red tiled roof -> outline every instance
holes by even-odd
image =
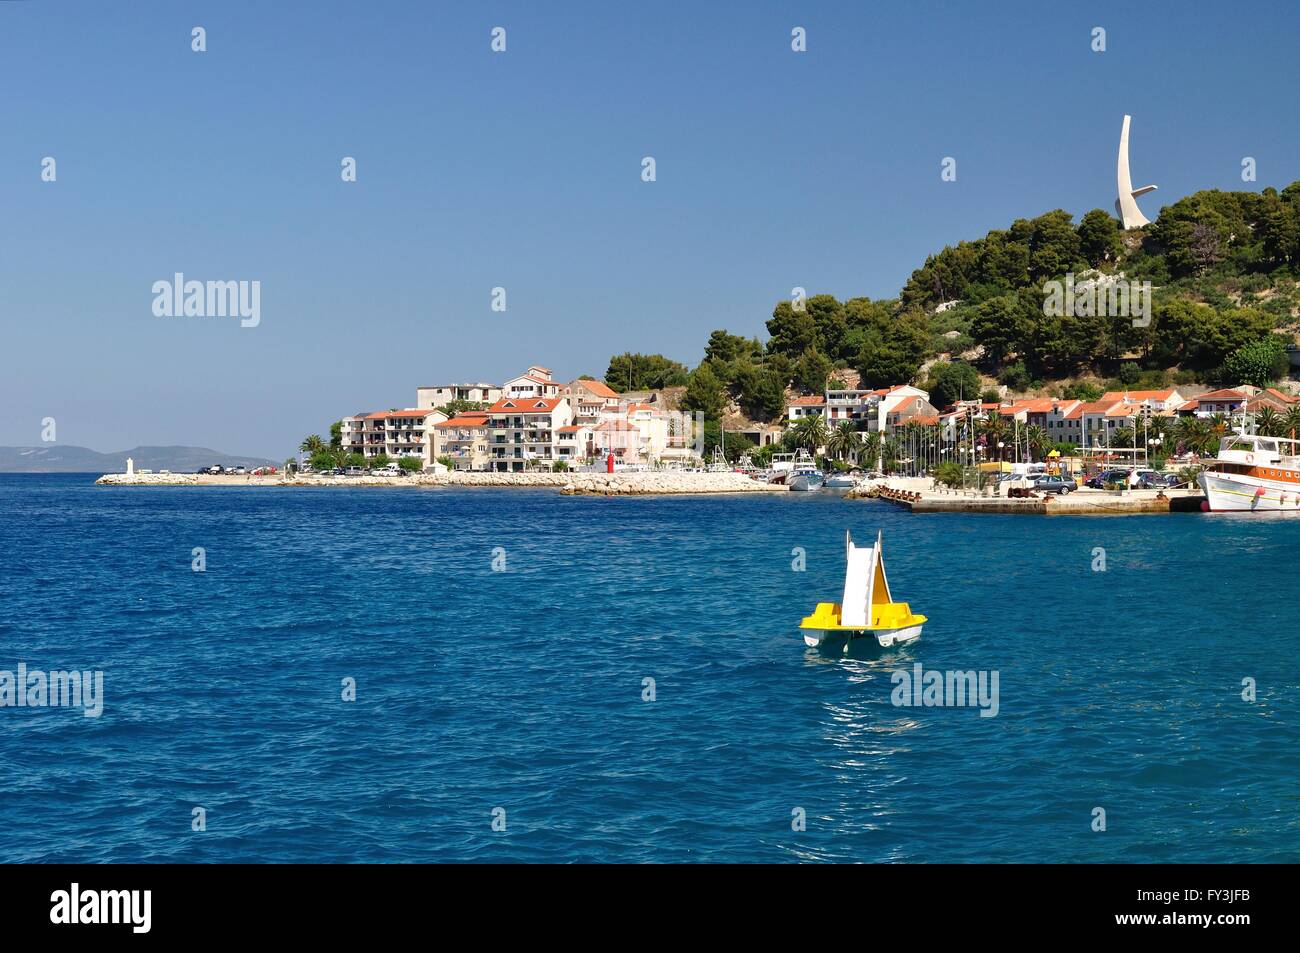
[[[1175,393],[1176,388],[1170,388],[1163,390],[1140,390],[1118,391],[1108,391],[1103,394],[1101,400],[1119,400],[1126,399],[1139,402],[1148,400],[1163,401],[1169,400]]]
[[[801,396],[790,402],[792,406],[796,405],[801,406],[813,406],[825,404],[825,397],[822,395],[812,395],[808,396]]]
[[[437,428],[453,429],[463,427],[485,427],[488,419],[485,413],[478,414],[462,414],[443,422],[433,425]]]
[[[577,432],[587,428],[585,425],[569,425],[557,428],[558,432]]]
[[[1249,395],[1243,392],[1228,388],[1230,389],[1222,389],[1199,395],[1194,401],[1198,402],[1232,401],[1249,399]]]
[[[555,381],[528,374],[524,374],[505,382],[511,384],[517,381],[526,380],[540,384],[554,386],[558,387]]]
[[[591,379],[577,379],[569,386],[572,388],[582,388],[588,391],[594,396],[604,398],[617,398],[619,395],[603,381]]]
[[[486,410],[487,414],[530,414],[551,413],[564,398],[560,397],[541,398],[537,397],[514,397],[500,399]]]
[[[1031,398],[1015,402],[1004,412],[1015,413],[1024,412],[1033,413],[1042,413],[1051,411],[1058,402],[1052,398]]]
[[[407,417],[426,419],[429,415],[442,413],[441,410],[431,408],[429,409],[411,409],[370,413],[362,415],[367,419],[402,418]]]

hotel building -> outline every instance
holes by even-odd
[[[568,399],[559,396],[514,398],[507,396],[494,403],[485,413],[488,419],[490,466],[493,470],[506,472],[521,471],[539,466],[550,469],[557,460],[570,459],[575,455],[569,442],[562,443],[566,452],[561,453],[562,442],[558,438],[559,429],[573,424],[573,414]]]
[[[433,409],[406,409],[360,414],[341,420],[341,444],[348,453],[359,453],[369,460],[382,455],[395,459],[402,457],[417,457],[425,468],[431,466],[440,452],[436,424],[447,419],[446,414]]]
[[[417,387],[417,408],[424,409],[441,408],[454,401],[464,401],[487,404],[493,403],[503,395],[501,386],[484,383],[468,383],[464,384],[434,385]]]
[[[440,447],[439,457],[452,459],[452,469],[460,471],[476,471],[490,469],[489,436],[490,432],[488,415],[484,412],[466,412],[447,420],[435,424],[434,429],[437,434]]]

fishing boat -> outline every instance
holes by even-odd
[[[882,648],[918,639],[927,617],[912,612],[908,603],[893,601],[883,560],[882,535],[879,531],[874,546],[857,547],[846,530],[846,573],[841,603],[819,603],[813,614],[802,619],[800,624],[806,645],[815,647],[825,645],[828,641],[843,639],[845,651],[852,639],[872,634]]]
[[[1275,437],[1235,433],[1222,438],[1218,454],[1198,476],[1198,482],[1206,496],[1206,508],[1213,512],[1300,512],[1300,441]]]
[[[796,462],[793,469],[786,481],[788,488],[793,491],[808,491],[815,490],[821,487],[824,481],[824,475],[810,459]]]
[[[766,471],[767,475],[766,482],[773,484],[785,484],[793,469],[795,461],[795,455],[787,453],[774,453],[771,457],[769,466]]]

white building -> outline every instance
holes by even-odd
[[[529,367],[524,374],[505,382],[500,397],[515,399],[535,397],[548,398],[560,396],[560,385],[552,379],[552,373],[549,369],[539,365]]]
[[[827,397],[824,395],[799,396],[788,404],[787,415],[789,423],[794,424],[809,416],[825,416],[827,408]]]
[[[502,396],[502,388],[498,385],[483,383],[456,384],[421,386],[417,388],[417,408],[424,409],[441,408],[454,401],[465,401],[486,404],[492,404]]]
[[[917,397],[928,404],[929,393],[911,385],[896,385],[892,387],[873,390],[851,389],[827,389],[825,396],[825,421],[828,428],[833,429],[845,420],[854,422],[859,429],[874,433],[886,430],[892,412],[898,411],[897,417],[905,417],[909,412],[903,405]],[[931,407],[927,410],[918,407],[917,413],[935,414],[935,410]]]
[[[405,457],[415,457],[421,460],[424,467],[431,466],[436,459],[440,449],[435,425],[448,418],[442,411],[427,409],[407,409],[361,414],[342,419],[341,425],[341,444],[348,453],[359,453],[369,460],[382,454],[394,459]]]
[[[1113,400],[1139,404],[1158,415],[1165,415],[1175,412],[1187,402],[1175,387],[1162,390],[1109,391],[1103,394],[1101,401]]]
[[[559,429],[573,424],[572,408],[566,398],[557,396],[516,398],[506,396],[488,408],[490,466],[495,471],[521,471],[539,466],[550,469],[556,461],[568,455],[560,453]]]
[[[578,379],[565,386],[560,393],[568,399],[574,410],[575,422],[594,426],[599,423],[604,415],[618,410],[621,400],[619,394],[602,381],[590,379]]]
[[[476,471],[490,469],[488,415],[484,412],[467,411],[450,419],[434,424],[440,450],[438,456],[450,458],[452,462],[452,469]]]

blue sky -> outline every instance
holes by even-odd
[[[1113,204],[1115,153],[1122,114],[1132,113],[1133,184],[1161,186],[1141,201],[1147,213],[1198,188],[1256,189],[1300,179],[1300,137],[1295,110],[1300,13],[1292,4],[790,3],[532,3],[58,2],[0,3],[0,319],[3,323],[0,444],[39,444],[42,418],[55,417],[60,441],[111,451],[139,444],[186,444],[281,458],[342,414],[413,404],[417,384],[506,378],[539,361],[563,377],[602,373],[612,352],[657,351],[694,365],[712,328],[759,336],[775,302],[796,286],[840,296],[892,297],[929,252],[1059,206],[1077,215]],[[180,271],[195,279],[261,281],[261,325],[247,329],[226,318],[156,318],[151,285]],[[1257,158],[1258,182],[1241,183],[1241,157]],[[341,157],[357,158],[358,182],[340,181]],[[807,28],[808,52],[790,51],[792,27]],[[490,52],[490,29],[507,29],[507,52]],[[42,157],[57,159],[57,182],[40,181]],[[506,287],[508,311],[490,310],[492,287]],[[657,182],[641,182],[641,158],[656,158]],[[207,29],[207,52],[190,50],[192,27]],[[1092,27],[1107,29],[1107,52],[1090,50]],[[943,157],[957,158],[957,181],[940,181]]]

